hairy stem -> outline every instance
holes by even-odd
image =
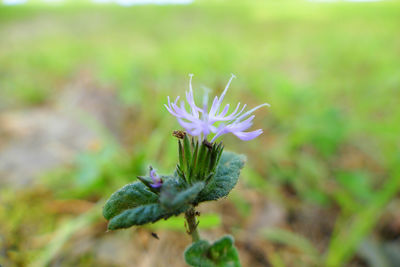
[[[193,243],[201,239],[200,238],[197,228],[198,224],[196,221],[196,212],[194,208],[193,207],[191,208],[185,212],[185,217],[188,225],[188,229],[187,233],[191,235],[192,237],[192,241]]]

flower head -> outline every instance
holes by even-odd
[[[237,104],[235,109],[232,113],[228,114],[230,106],[228,103],[222,108],[222,103],[228,89],[233,79],[236,78],[233,73],[224,90],[220,96],[216,95],[210,108],[208,110],[207,95],[205,95],[203,102],[203,107],[199,108],[195,103],[193,94],[192,83],[193,74],[190,73],[189,90],[186,94],[186,101],[190,107],[187,111],[184,100],[180,102],[180,106],[178,103],[180,97],[178,96],[174,102],[171,102],[168,96],[168,105],[165,105],[166,109],[173,115],[176,117],[180,125],[192,136],[197,136],[201,139],[206,139],[211,134],[215,134],[211,140],[213,142],[222,135],[227,133],[231,133],[238,137],[239,139],[247,141],[255,138],[261,134],[263,130],[259,129],[254,131],[244,132],[251,127],[253,123],[254,115],[251,115],[254,111],[264,106],[270,106],[269,104],[265,103],[258,106],[244,113],[243,112],[246,107],[245,103],[240,109],[240,103]]]
[[[150,177],[153,182],[153,183],[149,185],[154,188],[158,188],[162,186],[163,181],[162,181],[161,177],[159,177],[156,173],[155,169],[153,169],[150,165]]]

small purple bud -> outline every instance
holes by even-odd
[[[158,188],[162,186],[163,182],[161,178],[162,177],[159,177],[156,173],[155,169],[153,169],[150,165],[150,178],[152,179],[153,183],[154,184],[149,184],[154,188]]]

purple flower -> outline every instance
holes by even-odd
[[[163,182],[161,178],[162,177],[159,177],[156,173],[155,169],[153,169],[150,165],[150,178],[152,179],[153,183],[154,184],[150,184],[153,188],[157,188],[161,187]]]
[[[189,110],[186,109],[185,102],[182,100],[178,106],[179,97],[179,95],[173,103],[168,96],[168,105],[165,105],[166,109],[173,115],[176,117],[179,123],[190,135],[199,137],[199,139],[206,139],[211,133],[215,134],[211,141],[213,142],[222,135],[227,133],[231,133],[238,137],[239,139],[247,141],[255,138],[261,134],[263,130],[259,129],[254,131],[246,132],[245,131],[252,126],[254,117],[253,112],[261,107],[270,105],[266,103],[260,105],[244,113],[243,112],[246,106],[245,103],[240,109],[240,103],[238,103],[235,109],[232,113],[228,114],[230,105],[226,104],[222,110],[221,109],[223,100],[233,78],[237,78],[232,74],[232,75],[220,97],[216,96],[215,97],[211,106],[210,110],[208,110],[207,95],[204,96],[203,105],[201,109],[195,104],[194,99],[192,85],[192,80],[193,74],[190,74],[189,88],[189,92],[186,92],[186,101],[189,106]]]

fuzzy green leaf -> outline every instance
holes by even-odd
[[[139,206],[157,202],[158,196],[154,193],[148,190],[148,189],[143,183],[139,182],[134,182],[136,183],[129,184],[120,189],[111,195],[111,196],[103,208],[103,216],[108,220],[116,216],[125,210],[134,208]]]
[[[237,183],[240,174],[240,170],[243,168],[245,161],[245,156],[236,154],[231,152],[223,152],[220,159],[219,163],[216,169],[216,174],[212,177],[205,187],[200,193],[195,201],[197,203],[205,201],[217,200],[218,199],[227,196]]]
[[[198,241],[194,243],[189,247],[185,251],[184,255],[186,263],[192,266],[211,267],[239,267],[241,266],[236,248],[234,246],[234,241],[233,237],[229,236],[225,236],[211,244],[207,241],[203,240]]]
[[[170,179],[163,185],[160,196],[160,201],[161,205],[167,209],[172,211],[188,204],[192,203],[196,198],[199,193],[204,187],[204,182],[199,182],[195,183],[191,186],[186,188],[183,184],[180,179]]]
[[[142,225],[148,223],[154,222],[163,218],[166,219],[174,215],[178,215],[186,210],[189,206],[182,207],[173,211],[169,211],[157,203],[153,203],[155,204],[150,204],[141,206],[131,209],[126,210],[118,215],[112,218],[109,223],[108,228],[109,230],[113,230],[125,228],[128,228],[135,225]]]

